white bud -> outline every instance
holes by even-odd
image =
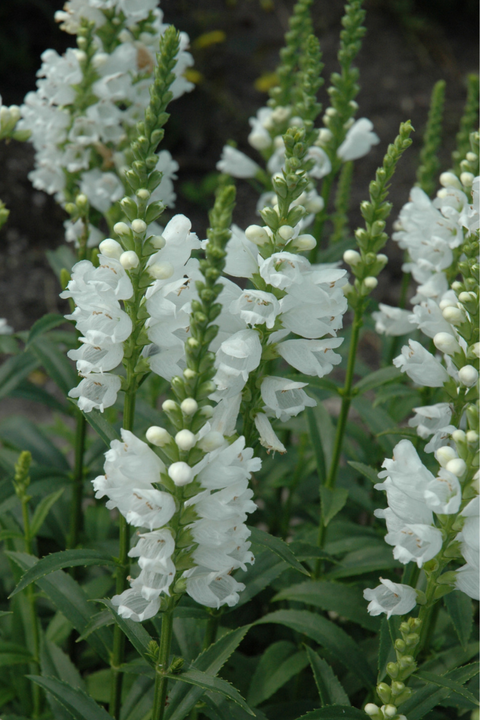
[[[180,450],[187,451],[191,449],[195,446],[196,440],[195,435],[191,431],[187,429],[183,429],[175,435],[175,441]]]
[[[324,201],[322,197],[318,195],[318,196],[311,198],[306,198],[305,205],[307,212],[311,213],[316,214],[321,211],[324,207]]]
[[[469,351],[478,358],[480,358],[480,342],[478,342],[469,347]]]
[[[181,487],[186,485],[190,483],[193,479],[193,469],[186,463],[182,461],[178,462],[172,463],[168,469],[168,474],[169,476],[177,487]]]
[[[441,185],[446,188],[450,187],[454,187],[461,190],[462,189],[461,184],[459,180],[455,174],[451,172],[445,172],[440,175],[439,181]]]
[[[201,413],[206,419],[210,419],[213,415],[214,411],[213,407],[209,405],[204,405],[201,409]]]
[[[131,231],[128,225],[124,222],[119,222],[114,225],[113,230],[120,236],[125,236],[129,237],[131,235]]]
[[[465,319],[465,315],[463,311],[457,307],[449,306],[442,309],[442,314],[444,318],[448,322],[453,325],[460,325]]]
[[[397,714],[397,708],[394,704],[388,704],[383,706],[383,711],[385,719],[386,718],[394,718]]]
[[[85,209],[88,207],[89,203],[88,198],[84,193],[81,193],[77,195],[75,199],[75,203],[79,209]]]
[[[316,239],[312,235],[308,234],[302,234],[296,237],[292,242],[292,247],[294,247],[300,252],[308,251],[316,247],[317,243]]]
[[[444,467],[452,460],[457,458],[457,453],[452,447],[448,446],[442,446],[435,451],[435,457],[441,466]]]
[[[321,128],[318,133],[318,137],[314,144],[319,145],[324,144],[329,142],[333,136],[332,132],[327,128]]]
[[[184,415],[190,416],[196,413],[198,409],[198,404],[195,399],[191,398],[187,398],[180,403],[180,407]]]
[[[467,387],[472,387],[477,381],[479,376],[476,368],[471,365],[467,365],[462,367],[459,371],[459,379],[462,384]]]
[[[78,48],[74,48],[72,52],[76,58],[79,63],[86,61],[87,57],[86,52]]]
[[[448,472],[450,472],[457,477],[462,477],[465,473],[467,468],[466,464],[464,460],[460,458],[456,458],[451,460],[447,463],[445,467]]]
[[[381,253],[377,255],[377,261],[380,262],[385,265],[388,263],[388,257],[384,254]]]
[[[472,444],[476,444],[478,441],[479,437],[478,433],[472,430],[471,430],[466,433],[466,439],[467,443]]]
[[[350,118],[344,123],[343,127],[347,130],[349,130],[353,125],[355,121],[354,122],[354,118]]]
[[[197,376],[197,372],[190,368],[186,368],[183,372],[184,377],[188,380],[192,380]],[[189,338],[189,340],[196,340],[193,338]]]
[[[289,124],[291,126],[302,128],[304,127],[304,122],[302,118],[298,116],[295,116],[290,119]]]
[[[367,289],[372,290],[376,288],[378,284],[378,282],[377,278],[372,276],[369,276],[364,279],[364,284]]]
[[[170,278],[174,273],[174,267],[170,262],[166,261],[164,262],[159,262],[147,267],[148,272],[153,278],[161,280]]]
[[[448,355],[452,355],[456,353],[460,352],[460,347],[458,343],[454,337],[450,333],[444,332],[439,332],[434,336],[433,341],[436,348],[442,352]]]
[[[446,298],[447,299],[442,299],[439,304],[439,307],[442,311],[448,307],[457,307],[457,303],[454,300]]]
[[[437,197],[441,199],[448,197],[448,190],[444,188],[441,188],[441,189],[437,191]]]
[[[166,242],[165,238],[161,235],[154,235],[147,239],[148,240],[154,248],[158,249],[159,250],[164,248],[162,247],[165,247]]]
[[[451,436],[455,443],[460,444],[465,442],[466,436],[465,432],[462,430],[458,429],[453,432]]]
[[[467,188],[469,188],[472,186],[473,182],[475,176],[470,172],[462,172],[460,175],[460,180],[463,186]]]
[[[466,153],[466,159],[470,162],[476,162],[478,159],[478,157],[474,152],[470,151]]]
[[[93,66],[97,69],[104,65],[110,57],[109,54],[102,52],[98,52],[93,56],[92,61]]]
[[[252,242],[258,246],[264,245],[268,243],[270,238],[265,228],[257,225],[251,225],[246,228],[245,234],[248,240]]]
[[[139,259],[135,251],[127,251],[123,252],[119,259],[122,266],[125,270],[129,270],[133,269],[137,267],[139,263]]]
[[[163,402],[162,406],[162,410],[167,413],[170,412],[177,410],[178,406],[176,402],[172,399],[168,399]]]
[[[121,245],[115,240],[111,238],[107,238],[101,242],[99,246],[100,253],[105,256],[110,258],[114,258],[118,260],[123,253],[123,249]]]
[[[288,107],[279,106],[274,109],[272,113],[272,117],[275,122],[280,123],[286,121],[289,117],[292,110]]]
[[[198,446],[205,452],[211,452],[220,447],[224,444],[224,437],[220,432],[212,431],[208,433],[199,441]]]
[[[334,117],[338,114],[337,113],[336,109],[332,107],[328,107],[325,112],[325,115],[328,117]]]
[[[286,241],[290,240],[294,233],[294,232],[293,228],[289,225],[284,225],[279,228],[278,233],[282,239]]]
[[[458,281],[454,281],[451,285],[451,289],[455,292],[457,293],[462,290],[462,283],[461,283]]]
[[[156,446],[162,447],[168,444],[172,440],[171,436],[166,429],[158,426],[151,426],[146,433],[146,437],[147,441]]]
[[[150,198],[151,194],[146,188],[140,188],[140,189],[136,191],[136,195],[139,199],[143,201],[147,201]]]
[[[357,265],[361,260],[361,254],[354,250],[346,250],[343,255],[343,259],[346,264],[353,266]]]
[[[475,293],[473,292],[467,292],[463,291],[459,294],[458,298],[461,303],[465,303],[476,302],[477,298]]]
[[[272,142],[270,137],[263,133],[259,132],[252,131],[248,137],[248,141],[251,146],[255,149],[260,151],[269,148]]]
[[[365,713],[376,720],[381,718],[380,709],[376,704],[372,703],[367,703],[364,709]]]
[[[136,219],[131,222],[133,232],[137,234],[142,234],[146,231],[147,227],[146,223],[142,220],[140,219]]]
[[[273,144],[275,148],[275,149],[279,150],[280,149],[284,150],[284,143],[283,138],[280,134],[273,139]],[[280,176],[283,177],[283,176],[284,175]]]

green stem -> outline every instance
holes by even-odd
[[[327,477],[324,484],[326,488],[332,489],[335,485],[349,410],[352,398],[352,389],[357,349],[359,338],[360,330],[363,324],[363,320],[364,300],[359,300],[355,313],[352,325],[352,330],[347,367],[344,386],[341,392],[342,398],[341,408],[337,424],[332,458]],[[320,548],[323,547],[325,536],[325,528],[323,520],[323,509],[322,509],[317,543]],[[319,577],[322,562],[318,559],[315,566],[315,578]]]
[[[123,664],[125,651],[125,636],[119,626],[115,623],[111,664],[112,674],[109,712],[115,719],[120,716],[123,675],[119,668]],[[130,540],[129,527],[124,517],[119,515],[119,553],[118,558],[120,566],[117,571],[116,580],[116,595],[121,594],[128,586],[129,563],[128,554],[130,547]],[[127,391],[125,395],[123,423],[124,429],[132,430],[135,410],[135,392]]]
[[[324,207],[316,217],[312,233],[317,241],[316,247],[311,250],[309,257],[310,263],[315,263],[317,259],[317,255],[321,244],[323,233],[323,228],[328,216],[328,207],[331,190],[336,172],[332,169],[331,173],[323,179],[321,195],[324,201]]]
[[[38,623],[36,610],[34,585],[32,584],[25,589],[29,608],[31,632],[32,632],[31,641],[34,659],[30,664],[30,672],[33,674],[40,674],[40,668],[39,661],[40,643]],[[28,505],[29,497],[25,495],[21,498],[22,510],[22,515],[24,528],[25,552],[32,555],[32,538],[30,532],[30,524],[28,510]],[[41,689],[37,684],[32,684],[33,710],[33,718],[37,719],[40,715],[41,705]]]
[[[207,649],[215,642],[219,624],[220,618],[220,614],[216,612],[211,614],[207,622],[203,645],[203,650]]]
[[[162,626],[157,667],[156,668],[154,698],[152,720],[163,720],[164,716],[167,693],[168,678],[165,675],[168,669],[173,627],[173,607],[163,613],[162,620]]]
[[[75,444],[75,452],[73,478],[73,491],[71,508],[70,527],[70,531],[67,544],[67,549],[71,549],[76,547],[79,541],[79,535],[82,524],[82,509],[84,469],[83,462],[86,436],[87,422],[83,414],[78,411],[77,418]]]

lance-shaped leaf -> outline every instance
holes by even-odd
[[[389,366],[378,370],[369,374],[363,378],[354,386],[353,391],[358,394],[360,394],[385,384],[401,378],[403,374],[394,366]]]
[[[198,687],[205,691],[213,691],[222,695],[237,704],[250,715],[254,717],[254,713],[249,707],[238,691],[228,682],[220,678],[210,675],[193,667],[185,672],[177,674],[166,674],[167,677],[173,680],[184,682]]]
[[[30,532],[33,537],[37,535],[52,506],[60,498],[64,491],[64,487],[57,491],[48,495],[41,500],[35,509],[31,523]]]
[[[98,601],[103,603],[108,609],[116,623],[127,637],[135,648],[144,659],[151,664],[153,659],[147,653],[149,644],[153,639],[145,629],[141,623],[126,619],[120,616],[110,600],[103,599]],[[88,637],[91,631],[85,636]]]
[[[260,704],[269,698],[281,687],[308,665],[308,659],[304,651],[298,652],[295,644],[285,641],[280,641],[274,643],[267,648],[263,654],[252,678],[247,698],[248,704],[253,707]]]
[[[89,424],[104,441],[108,448],[110,444],[115,439],[121,440],[120,435],[113,425],[112,425],[105,419],[104,415],[94,408],[89,413],[82,413]]]
[[[117,563],[111,556],[97,550],[81,549],[63,551],[46,556],[40,560],[23,575],[19,583],[11,595],[11,597],[21,591],[30,584],[52,573],[67,567],[99,565],[115,566]]]
[[[9,358],[4,362],[0,368],[0,398],[8,395],[34,370],[38,367],[39,361],[29,350]]]
[[[374,483],[378,483],[378,472],[372,467],[363,463],[358,462],[348,461],[348,464],[360,473],[365,477]]]
[[[451,687],[446,685],[452,681],[455,685],[459,684],[461,686],[479,673],[479,663],[472,663],[472,664],[452,670],[443,676],[437,675],[433,675],[437,680],[444,681],[446,684],[439,687],[439,683],[429,684],[418,690],[401,706],[401,710],[408,718],[408,720],[420,720],[441,701],[456,691]]]
[[[55,314],[46,314],[34,323],[30,330],[26,344],[26,348],[37,338],[50,330],[67,322],[63,315]]]
[[[286,543],[278,537],[275,537],[266,532],[254,527],[250,527],[251,533],[250,539],[255,543],[269,549],[292,567],[305,575],[310,576],[310,573],[302,566]]]
[[[320,488],[322,519],[325,528],[333,518],[344,506],[348,498],[348,489],[336,487],[334,488],[328,488],[322,485]]]
[[[323,706],[332,705],[341,705],[346,706],[350,705],[349,698],[340,682],[327,662],[323,659],[310,647],[306,646],[307,655],[309,660],[320,697]]]
[[[80,688],[73,688],[67,683],[57,679],[30,675],[27,677],[53,696],[76,720],[113,720],[111,716]]]
[[[0,666],[3,667],[16,664],[27,664],[33,660],[32,656],[30,651],[22,645],[13,642],[3,641],[0,644]]]
[[[473,620],[473,611],[472,600],[464,593],[458,590],[450,593],[444,599],[444,603],[461,644],[462,648],[466,649],[469,640],[472,632]]]
[[[366,716],[365,712],[350,706],[341,706],[338,705],[334,706],[324,707],[312,711],[298,718],[297,720],[365,720]]]

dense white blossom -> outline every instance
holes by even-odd
[[[409,345],[403,347],[401,355],[394,359],[394,365],[407,374],[413,381],[419,385],[427,387],[441,387],[448,379],[448,374],[446,370],[436,358],[417,341],[410,340]]]
[[[380,578],[381,584],[374,589],[365,589],[363,592],[364,598],[370,602],[367,609],[371,615],[376,616],[382,613],[386,613],[388,619],[393,615],[403,615],[408,613],[416,606],[416,592],[411,586],[393,582],[387,579]]]
[[[364,156],[369,152],[372,146],[378,144],[380,141],[379,137],[373,131],[373,125],[371,121],[366,118],[360,118],[350,127],[344,141],[337,150],[337,154],[344,162],[355,160]]]

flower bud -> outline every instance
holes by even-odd
[[[467,468],[466,464],[464,460],[460,458],[455,458],[446,463],[445,469],[450,472],[457,477],[462,477],[465,473]]]
[[[201,409],[201,413],[206,419],[210,419],[213,415],[214,409],[212,406],[208,405],[204,405]]]
[[[480,342],[475,343],[469,347],[469,353],[470,353],[475,356],[475,357],[480,358]]]
[[[391,689],[392,693],[394,696],[398,695],[404,691],[405,689],[405,685],[403,682],[399,681],[393,681],[391,685]]]
[[[455,307],[456,309],[457,305],[454,299],[448,298],[444,298],[446,299],[442,299],[439,303],[439,307],[442,311],[446,308]]]
[[[140,189],[136,191],[136,196],[142,201],[146,201],[150,198],[151,194],[146,188],[140,188]]]
[[[294,233],[294,232],[293,228],[289,225],[284,225],[279,228],[278,233],[282,239],[286,241],[290,240]]]
[[[478,433],[472,430],[469,430],[466,434],[466,439],[467,443],[472,444],[474,445],[478,443],[479,436]]]
[[[162,410],[167,413],[177,411],[178,406],[176,402],[172,399],[168,399],[163,402],[162,406]]]
[[[99,248],[101,254],[107,257],[116,259],[118,260],[124,252],[122,246],[115,240],[111,238],[107,238],[100,243]]]
[[[472,186],[475,176],[470,172],[462,172],[460,175],[460,180],[461,182],[464,187],[469,188]]]
[[[318,137],[314,144],[316,145],[320,145],[326,143],[327,143],[332,139],[333,135],[331,131],[327,128],[321,128],[318,133]]]
[[[161,280],[170,278],[174,273],[174,269],[173,265],[169,261],[155,263],[147,267],[148,272],[153,278]]]
[[[315,239],[312,235],[308,234],[303,234],[298,236],[292,241],[291,246],[301,252],[310,250],[316,247],[317,243]]]
[[[131,236],[131,231],[128,225],[124,222],[119,222],[114,225],[113,229],[116,234],[122,237],[122,236],[129,237]]]
[[[188,451],[194,447],[196,443],[196,439],[194,434],[190,430],[186,429],[181,429],[175,436],[175,441],[180,450],[184,451]]]
[[[172,440],[171,436],[166,429],[158,426],[151,426],[146,433],[146,437],[147,441],[154,445],[159,447],[163,447],[168,444]]]
[[[353,250],[346,250],[343,256],[343,259],[345,263],[351,266],[356,266],[361,260],[361,256],[357,251]]]
[[[257,225],[251,225],[246,228],[245,233],[248,240],[259,246],[267,244],[270,240],[269,236],[265,228]]]
[[[380,708],[376,704],[372,703],[367,703],[364,708],[365,713],[370,716],[374,720],[383,720],[383,713],[381,713]]]
[[[435,451],[435,457],[439,463],[442,467],[446,467],[447,463],[456,458],[457,454],[455,450],[451,447],[447,446],[442,446]]]
[[[466,438],[466,433],[462,430],[458,429],[453,432],[451,436],[454,441],[458,444],[459,443],[464,443]]]
[[[193,479],[193,471],[191,467],[186,463],[182,461],[172,463],[168,469],[168,474],[169,476],[177,487],[182,487],[190,483]]]
[[[255,149],[260,151],[269,148],[272,142],[270,137],[264,133],[253,130],[248,136],[248,141],[251,146]]]
[[[156,249],[160,250],[161,249],[165,246],[166,242],[165,238],[161,235],[154,235],[149,238],[149,240],[150,244]]]
[[[394,718],[397,714],[397,707],[392,704],[388,704],[383,707],[384,718]]]
[[[461,190],[462,189],[461,184],[459,180],[456,175],[450,172],[442,172],[439,179],[441,185],[446,188],[449,187],[454,187]]]
[[[395,679],[398,675],[399,671],[399,667],[398,663],[393,662],[389,662],[386,667],[388,675],[393,679]]]
[[[183,372],[184,377],[188,380],[192,380],[196,377],[198,373],[192,369],[190,368],[186,368]],[[199,344],[195,339],[195,338],[190,337],[187,342],[192,345],[190,342],[192,340]]]
[[[391,698],[391,688],[386,682],[382,682],[377,685],[376,691],[378,696],[379,696],[383,703],[388,703]]]
[[[364,280],[364,285],[368,290],[372,290],[376,288],[378,284],[378,281],[376,277],[371,276],[367,276]]]
[[[190,416],[196,413],[198,409],[198,404],[194,398],[185,398],[180,405],[181,409],[185,416]]]
[[[139,219],[134,219],[131,224],[133,232],[137,234],[142,234],[146,232],[147,226],[146,224],[143,220]]]
[[[442,352],[448,355],[452,355],[460,351],[460,347],[454,336],[447,332],[439,332],[434,336],[433,341],[436,348]]]
[[[385,254],[381,253],[380,252],[377,256],[377,262],[379,262],[385,265],[388,263],[388,258]]]
[[[127,251],[123,252],[119,259],[122,266],[125,270],[130,270],[135,268],[139,265],[139,260],[138,256],[135,251]]]
[[[81,193],[75,198],[75,203],[78,209],[83,210],[87,209],[89,204],[88,198],[85,194]]]
[[[453,306],[448,306],[442,310],[442,315],[446,321],[453,325],[459,325],[465,321],[465,314],[460,308]]]
[[[305,207],[308,213],[316,214],[321,211],[324,207],[324,199],[320,196],[311,198],[307,198],[305,202]]]
[[[471,365],[466,365],[459,370],[459,379],[462,384],[467,387],[472,387],[477,381],[479,376],[476,368]]]
[[[224,442],[224,436],[219,432],[215,431],[211,431],[204,436],[198,443],[198,446],[205,452],[211,452],[216,449],[222,446]]]

